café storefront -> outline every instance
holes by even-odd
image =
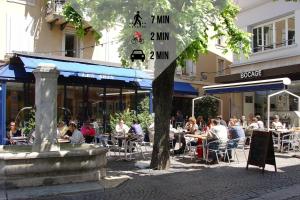
[[[137,111],[138,103],[146,97],[151,97],[151,93],[152,81],[150,76],[141,70],[109,66],[82,61],[84,60],[77,61],[53,57],[43,57],[35,55],[21,54],[14,54],[9,60],[7,64],[0,67],[0,105],[1,109],[0,116],[1,140],[5,137],[6,127],[10,120],[14,120],[22,108],[34,107],[35,91],[34,77],[32,71],[41,63],[50,63],[56,66],[60,73],[58,80],[58,92],[57,96],[58,114],[58,120],[66,120],[66,118],[72,118],[81,121],[88,119],[96,120],[102,125],[104,130],[109,129],[108,125],[110,115],[117,112],[121,112],[128,109]],[[150,111],[152,108],[152,101],[150,101]]]
[[[210,86],[204,87],[206,94],[228,94],[230,97],[230,116],[234,116],[241,117],[242,115],[249,116],[258,114],[261,115],[263,120],[267,121],[267,96],[281,90],[285,89],[297,95],[300,95],[300,64],[293,65],[261,70],[252,70],[224,76],[219,76],[214,79],[221,87]],[[271,114],[279,114],[282,120],[289,123],[291,116],[290,111],[298,110],[298,99],[287,94],[283,94],[276,97],[272,98],[270,104]],[[287,78],[291,80],[291,84],[284,84],[284,80],[274,81],[275,80]]]

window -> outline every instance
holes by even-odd
[[[295,17],[290,17],[292,18],[288,18],[288,45],[291,45],[295,43]]]
[[[270,24],[266,25],[263,27],[264,31],[263,30],[264,34],[264,41],[263,39],[264,50],[271,49],[273,49],[273,24]]]
[[[286,47],[286,46],[295,44],[295,17],[291,16],[293,17],[288,17],[271,22],[255,27],[252,30],[253,38],[252,43],[253,53],[257,52],[264,51],[276,48]]]
[[[258,52],[262,50],[262,27],[257,27],[259,28],[254,28],[253,31],[253,52]]]
[[[253,103],[253,97],[251,96],[245,96],[245,103]]]
[[[286,33],[285,20],[282,20],[275,23],[275,25],[276,35],[275,33],[276,39],[276,48],[280,47],[285,46],[285,39]]]
[[[73,34],[66,34],[65,37],[65,51],[64,49],[65,53],[65,56],[68,57],[80,57],[79,46],[80,46],[79,41],[79,39]]]
[[[224,36],[223,38],[222,36],[218,38],[217,41],[216,45],[219,46],[223,47],[224,45]]]
[[[224,63],[225,61],[222,59],[218,59],[217,63],[218,62],[217,74],[220,75],[224,75],[225,74]]]
[[[186,65],[183,70],[183,74],[189,76],[195,76],[196,72],[196,64],[191,60],[186,60],[186,64],[185,62]]]

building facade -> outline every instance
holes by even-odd
[[[251,1],[243,0],[238,0],[237,3],[241,6],[241,11],[238,16],[237,21],[238,26],[244,30],[252,34],[252,52],[249,57],[250,58],[234,56],[233,62],[231,66],[231,74],[226,76],[216,76],[216,83],[234,83],[250,81],[255,81],[286,77],[291,79],[293,83],[285,88],[296,94],[300,94],[300,31],[300,4],[297,2],[289,2],[282,0],[277,1],[267,0],[255,0]],[[261,114],[266,121],[267,104],[266,106],[267,95],[275,92],[279,89],[273,88],[265,89],[250,90],[242,90],[239,92],[229,94],[231,101],[231,115],[240,117],[243,115],[247,116],[257,114]],[[289,96],[281,98],[285,101],[282,106],[278,98],[271,99],[271,113],[286,113],[286,111],[296,110],[297,100]]]
[[[15,120],[21,110],[26,107],[34,107],[34,97],[35,95],[34,78],[31,71],[38,66],[38,62],[44,63],[49,62],[56,65],[61,74],[58,80],[58,115],[59,119],[65,118],[66,112],[73,118],[79,120],[95,119],[106,128],[111,114],[125,110],[137,110],[137,105],[139,101],[146,97],[150,97],[151,85],[151,77],[139,70],[121,68],[117,55],[114,51],[113,34],[107,39],[105,33],[103,33],[104,41],[99,45],[96,44],[93,34],[93,28],[85,21],[85,35],[82,39],[77,37],[74,29],[71,24],[67,23],[61,15],[62,7],[65,1],[61,0],[50,1],[30,0],[4,0],[0,2],[1,13],[0,11],[0,70],[1,118],[1,134],[4,135],[6,125],[10,120]],[[110,62],[112,59],[114,63]]]

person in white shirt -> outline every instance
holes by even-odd
[[[220,124],[220,120],[216,119],[215,118],[212,122],[213,127],[212,127],[210,131],[211,131],[212,134],[216,136],[216,138],[220,140],[220,142],[225,143],[228,141],[228,132],[227,127],[224,127],[226,126]]]
[[[264,124],[262,120],[261,119],[260,115],[257,115],[256,117],[258,121],[257,120],[258,128],[259,129],[264,129]]]
[[[120,119],[118,123],[116,125],[115,130],[117,135],[123,135],[127,133],[129,133],[127,132],[131,129],[125,124],[123,119]]]
[[[247,129],[253,129],[251,130],[259,129],[258,120],[256,117],[253,117],[251,122],[249,126],[248,125]]]
[[[279,116],[278,115],[274,115],[273,121],[272,124],[272,128],[275,129],[279,129],[283,128],[283,126],[281,122],[279,120]]]
[[[64,137],[65,139],[69,139],[72,144],[81,144],[85,142],[85,140],[81,132],[77,129],[77,125],[76,122],[72,121],[69,124],[69,129],[72,134],[72,136],[65,135]]]
[[[130,128],[125,124],[123,119],[119,119],[119,121],[116,125],[115,130],[116,136],[125,136],[125,134],[127,134],[129,132]],[[122,139],[120,138],[118,138],[118,143],[119,147],[122,147]]]

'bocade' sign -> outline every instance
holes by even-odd
[[[242,72],[240,75],[241,79],[254,78],[261,77],[262,75],[262,74],[261,70],[256,70],[254,71]]]

